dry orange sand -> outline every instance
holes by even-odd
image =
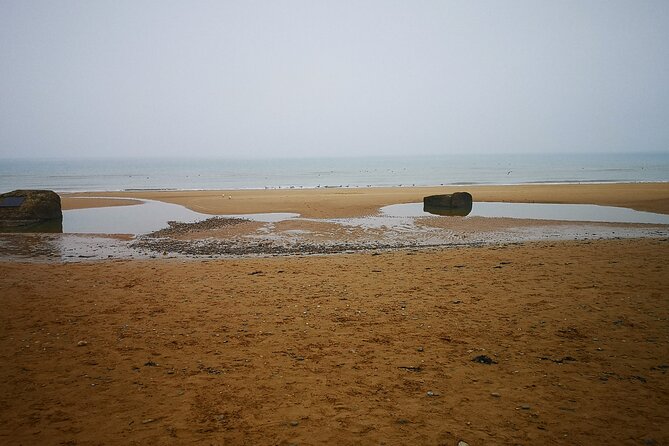
[[[460,439],[471,444],[564,444],[669,444],[669,241],[645,240],[574,242],[347,255],[204,261],[128,261],[57,264],[2,263],[0,334],[0,443],[9,445],[188,444],[317,444],[456,445]],[[487,355],[498,363],[487,365],[471,361],[477,355]]]
[[[480,186],[358,188],[303,189],[211,191],[164,191],[85,193],[63,195],[63,209],[71,209],[74,200],[69,197],[80,196],[99,196],[153,199],[182,205],[198,212],[209,214],[228,214],[274,212],[295,212],[311,218],[351,217],[375,214],[381,206],[399,203],[422,202],[423,196],[465,190],[471,192],[475,201],[526,202],[593,204],[627,207],[638,210],[665,213],[669,213],[669,183],[636,183],[632,184],[572,184],[550,185]],[[99,205],[95,200],[91,199],[91,205]]]

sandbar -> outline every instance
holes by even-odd
[[[68,210],[83,209],[105,207],[123,206],[138,205],[143,204],[141,200],[122,198],[108,198],[86,197],[75,197],[67,195],[63,195],[61,198],[61,206],[63,210]]]

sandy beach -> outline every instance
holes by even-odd
[[[562,1],[486,2],[449,0],[421,2],[67,1],[0,0],[0,446],[238,446],[516,446],[669,445],[669,1],[566,2]]]
[[[485,246],[387,250],[348,254],[202,260],[155,259],[60,263],[0,262],[4,310],[0,327],[1,384],[0,441],[4,444],[304,444],[471,444],[669,444],[669,362],[669,238],[626,239],[493,244]],[[454,189],[437,188],[91,193],[82,196],[142,198],[182,204],[203,213],[298,212],[311,217],[368,215],[387,204],[418,201],[425,195]],[[661,184],[467,187],[477,200],[605,204],[669,213],[669,185]],[[65,208],[103,205],[111,200],[83,199],[64,196]],[[224,238],[234,234],[231,229],[217,233]]]

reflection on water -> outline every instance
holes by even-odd
[[[591,205],[477,202],[469,209],[449,209],[424,205],[423,203],[400,204],[383,207],[379,216],[325,220],[348,226],[377,227],[390,227],[413,226],[413,219],[436,215],[451,217],[486,217],[593,222],[669,224],[669,215],[637,211],[625,208]],[[0,232],[106,234],[146,234],[167,227],[167,221],[192,222],[204,220],[213,216],[193,211],[180,205],[150,200],[142,200],[143,204],[135,206],[119,206],[70,210],[64,211],[62,220],[55,220],[20,228],[3,228]],[[222,216],[245,218],[256,221],[272,223],[300,217],[293,213],[265,213],[261,214],[239,214]]]
[[[92,208],[69,210],[63,212],[63,232],[68,233],[128,234],[140,234],[152,232],[167,227],[167,221],[195,222],[212,216],[196,212],[179,205],[150,200],[143,200],[141,205]]]
[[[9,260],[49,261],[53,260],[66,261],[80,261],[86,259],[96,260],[138,258],[148,258],[152,255],[141,252],[131,247],[131,239],[96,235],[58,234],[17,233],[13,234],[0,234],[0,260]]]
[[[631,209],[607,206],[576,204],[507,203],[491,202],[475,202],[468,217],[508,218],[568,221],[627,223],[656,224],[669,224],[669,215],[638,211]],[[432,216],[434,212],[423,210],[423,203],[410,203],[386,206],[381,209],[382,214],[389,217],[423,217]]]
[[[142,200],[142,205],[106,207],[81,209],[64,211],[63,224],[64,233],[97,234],[146,234],[168,227],[168,221],[174,221],[189,223],[205,220],[214,216],[193,211],[180,205],[150,200]],[[299,216],[298,214],[282,213],[264,213],[262,214],[240,215],[228,215],[224,217],[233,217],[246,218],[262,222],[274,222]]]
[[[62,219],[53,219],[46,221],[29,225],[22,226],[4,227],[0,227],[0,233],[63,233],[63,224]]]
[[[430,214],[444,216],[466,216],[470,214],[472,207],[462,208],[447,208],[443,207],[431,206],[424,204],[423,207],[423,211]]]

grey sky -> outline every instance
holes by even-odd
[[[0,156],[124,156],[128,155],[211,156],[298,156],[478,152],[669,151],[669,1],[498,1],[214,1],[62,1],[0,0]]]

